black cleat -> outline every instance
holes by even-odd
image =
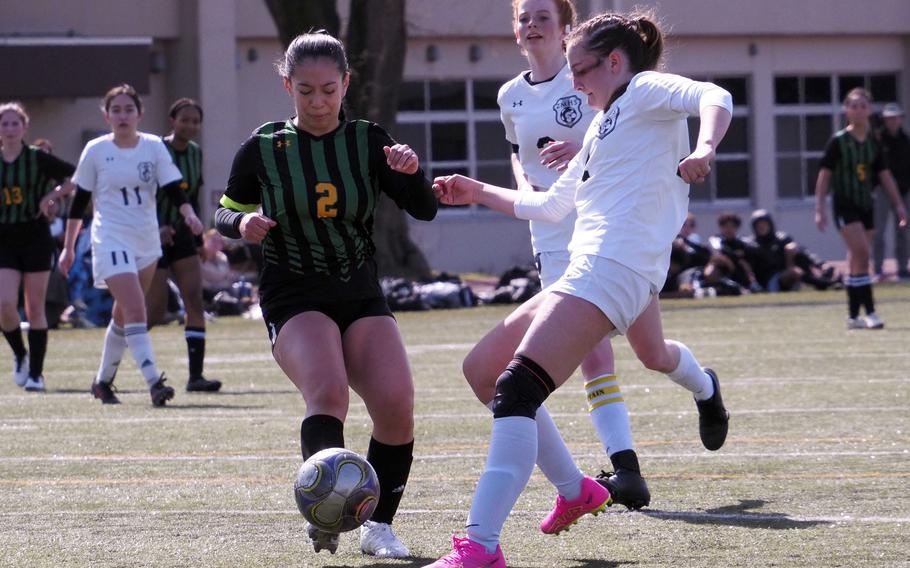
[[[717,374],[712,369],[704,368],[705,373],[709,375],[713,383],[715,391],[712,397],[704,401],[696,401],[699,414],[699,433],[703,444],[706,449],[713,451],[720,449],[724,443],[728,432],[729,414],[724,405],[721,394]]]
[[[324,549],[329,551],[331,554],[335,554],[339,541],[339,537],[338,533],[322,531],[311,524],[307,522],[307,532],[316,553]]]
[[[115,389],[112,383],[106,383],[93,381],[91,388],[91,392],[94,398],[100,399],[102,404],[121,404],[118,398],[115,394]]]
[[[621,469],[614,472],[601,471],[596,477],[596,481],[608,489],[614,502],[625,506],[631,510],[637,510],[650,505],[650,492],[644,478],[636,471]]]
[[[190,377],[187,383],[186,390],[189,392],[215,392],[219,391],[222,385],[221,381],[217,380],[212,380],[206,379],[201,376],[196,377]]]
[[[153,406],[156,407],[164,407],[167,401],[173,398],[175,393],[174,388],[164,385],[165,379],[163,372],[158,381],[150,387],[150,394]]]

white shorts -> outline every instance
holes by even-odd
[[[541,287],[546,288],[552,285],[558,281],[566,271],[571,261],[571,254],[567,251],[549,251],[537,253],[537,257],[539,261],[539,275],[541,282]]]
[[[131,251],[123,250],[92,250],[92,264],[94,283],[94,288],[107,289],[106,279],[118,274],[129,273],[138,274],[138,272],[152,264],[157,262],[162,254],[142,256],[135,256]]]
[[[564,275],[549,288],[549,292],[560,292],[586,300],[597,306],[616,328],[616,332],[609,335],[625,334],[634,321],[648,306],[652,299],[651,283],[644,277],[625,266],[610,259],[593,255],[583,255],[573,259]]]

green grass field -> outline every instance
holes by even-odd
[[[460,361],[474,342],[509,310],[489,308],[398,315],[417,383],[417,441],[411,478],[395,527],[416,558],[408,561],[381,561],[361,556],[354,533],[343,535],[337,555],[313,554],[292,497],[292,481],[299,463],[299,423],[304,411],[300,396],[272,361],[263,323],[227,317],[209,325],[207,374],[225,381],[224,393],[192,396],[184,392],[186,361],[182,329],[174,325],[152,331],[159,364],[179,390],[172,406],[154,410],[132,361],[124,363],[118,378],[123,405],[104,408],[87,393],[101,352],[102,330],[64,330],[51,335],[46,371],[48,394],[25,394],[10,381],[8,348],[2,347],[0,396],[0,566],[39,568],[67,566],[181,566],[200,567],[421,566],[448,551],[450,534],[464,524],[473,489],[483,465],[491,422],[490,414],[472,396],[460,373]],[[569,532],[557,537],[540,534],[536,525],[551,505],[555,493],[537,471],[503,530],[503,547],[510,566],[560,568],[680,566],[685,567],[772,566],[910,566],[910,285],[878,286],[879,313],[888,321],[885,331],[845,331],[844,292],[664,302],[665,335],[687,342],[702,362],[718,370],[732,417],[730,435],[722,451],[709,453],[700,446],[694,405],[689,395],[662,376],[642,369],[623,338],[615,340],[617,363],[642,464],[653,494],[652,507],[633,514],[613,506],[606,515],[585,518]],[[592,475],[608,463],[588,421],[580,378],[574,378],[547,403],[583,469]],[[353,402],[345,433],[350,448],[365,452],[370,423],[360,400]]]

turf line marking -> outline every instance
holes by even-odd
[[[856,524],[901,524],[910,523],[910,517],[855,516],[847,515],[814,516],[790,515],[778,513],[723,513],[675,511],[653,511],[647,509],[637,512],[630,512],[622,510],[609,510],[604,513],[609,516],[624,516],[647,517],[669,520],[724,521],[759,523],[777,523],[782,522],[801,523]],[[132,518],[140,518],[144,516],[222,516],[226,515],[259,517],[264,516],[287,516],[299,518],[301,513],[293,509],[279,509],[263,510],[243,509],[146,510],[62,511],[0,511],[0,518],[45,517],[107,517],[128,516]],[[466,515],[467,509],[400,509],[396,514],[408,516],[444,515]],[[512,517],[537,518],[547,514],[549,510],[543,511],[516,510],[511,513]]]

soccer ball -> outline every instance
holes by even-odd
[[[294,486],[295,500],[300,511],[311,524],[320,530],[338,533],[352,530],[360,526],[371,517],[377,505],[380,492],[378,478],[372,466],[359,454],[343,448],[329,448],[316,453],[304,462],[299,470]]]

